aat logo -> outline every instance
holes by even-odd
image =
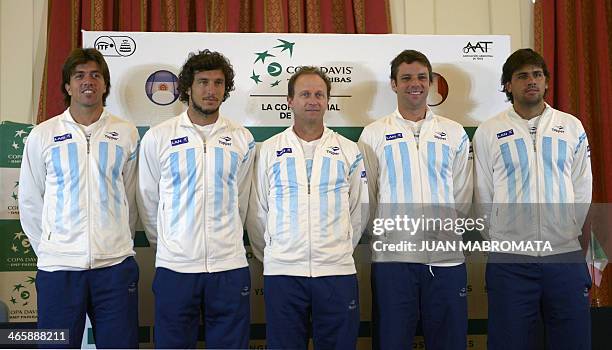
[[[493,58],[493,56],[490,52],[494,45],[494,41],[478,41],[473,43],[469,40],[462,49],[463,58],[469,58],[473,60],[482,60],[486,59]]]
[[[277,39],[276,45],[266,50],[262,50],[254,53],[255,57],[253,64],[251,79],[257,85],[266,85],[272,88],[279,87],[282,80],[280,77],[284,69],[282,64],[280,63],[288,58],[292,58],[295,44],[296,43],[281,39]]]

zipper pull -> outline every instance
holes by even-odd
[[[49,231],[48,238],[49,241],[51,236],[51,231]]]
[[[308,189],[308,194],[309,196],[311,192],[310,187],[310,182],[309,182],[307,187]]]
[[[90,141],[88,137],[87,139],[87,153],[89,156],[90,152]]]
[[[203,142],[204,150],[205,155],[207,153],[206,146],[206,142]]]

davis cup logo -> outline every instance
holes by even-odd
[[[32,295],[33,290],[36,279],[32,276],[28,276],[26,281],[13,285],[11,294],[10,303],[14,306],[27,306],[30,302],[30,298]]]
[[[249,78],[254,81],[256,85],[265,84],[271,87],[278,87],[282,80],[278,77],[283,73],[283,66],[278,61],[282,58],[292,58],[295,42],[291,42],[281,39],[277,39],[278,43],[279,44],[269,49],[253,53],[256,57],[253,64],[252,74]]]
[[[164,106],[169,105],[176,101],[179,97],[178,86],[178,79],[176,75],[169,71],[165,70],[160,70],[151,74],[148,78],[145,84],[145,92],[150,101],[158,105]]]
[[[30,253],[32,248],[28,238],[27,237],[23,232],[17,232],[13,234],[13,237],[11,249],[14,253],[21,254],[25,254],[23,255]]]

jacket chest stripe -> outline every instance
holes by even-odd
[[[79,171],[77,143],[69,143],[68,146],[69,166],[70,170],[70,205],[71,203],[70,213],[71,221],[73,225],[77,224],[79,220],[81,211],[79,207],[79,194],[80,190],[79,183]]]
[[[515,145],[518,153],[519,163],[521,171],[521,180],[522,184],[521,188],[522,194],[522,199],[523,203],[530,203],[530,194],[529,171],[529,165],[527,153],[527,147],[523,138],[519,139],[515,139]]]
[[[214,178],[214,218],[221,218],[223,211],[223,205],[224,185],[223,181],[224,165],[224,154],[222,149],[218,147],[215,147]],[[221,229],[221,222],[217,220],[217,229]]]
[[[363,156],[362,154],[358,154],[355,161],[351,164],[349,172],[349,176],[353,175],[352,174],[358,166],[361,161],[363,160]]]
[[[445,193],[445,203],[451,203],[450,193],[449,176],[451,172],[450,165],[450,147],[444,143],[442,146],[442,155],[441,176],[444,187]]]
[[[386,145],[384,148],[384,154],[387,167],[388,179],[390,190],[391,199],[391,203],[397,203],[397,182],[395,166],[391,145]]]
[[[121,205],[121,197],[117,182],[120,174],[123,161],[123,150],[120,146],[116,145],[115,148],[115,162],[112,171],[111,178],[111,182],[113,190],[114,204],[115,213],[117,218],[121,218],[121,213],[120,209]]]
[[[170,168],[172,179],[172,185],[173,189],[172,198],[172,207],[171,226],[171,230],[175,231],[178,221],[179,217],[179,212],[181,189],[181,178],[179,166],[179,152],[175,152],[170,155]]]
[[[298,230],[298,194],[296,166],[295,157],[291,157],[287,159],[287,171],[289,187],[289,198],[290,230],[294,233],[292,234],[297,234]]]
[[[552,137],[544,137],[542,143],[542,153],[544,169],[545,201],[547,203],[552,203],[553,198],[552,188],[553,190],[552,181],[553,181],[552,174]]]
[[[231,214],[235,212],[234,208],[237,195],[236,194],[236,181],[238,169],[238,153],[231,151],[230,154],[230,168],[228,176],[229,197],[228,202],[228,211],[229,216],[223,216],[229,218],[229,222],[232,226],[232,230],[234,229],[233,224],[235,222]]]
[[[432,203],[438,203],[438,185],[436,167],[436,154],[435,143],[430,141],[427,146],[428,171],[428,176],[430,188]]]
[[[108,210],[109,210],[108,189],[107,182],[105,181],[106,177],[106,170],[108,162],[108,142],[100,142],[98,147],[99,151],[98,168],[98,180],[100,200],[100,208],[101,218],[102,222],[108,222],[109,215]]]
[[[403,142],[399,144],[400,154],[402,165],[403,184],[404,200],[405,203],[410,203],[413,201],[412,194],[412,182],[411,165],[409,153],[408,146],[407,142]]]
[[[186,213],[187,227],[194,228],[195,222],[195,210],[196,188],[196,164],[195,149],[191,148],[186,150],[186,170],[187,184]]]
[[[560,202],[565,204],[567,195],[566,196],[565,178],[564,174],[566,157],[567,147],[567,141],[559,139],[558,142],[558,155],[557,164],[559,176],[558,177],[559,181],[560,197]]]
[[[345,172],[344,165],[342,161],[338,160],[337,163],[337,174],[336,185],[334,190],[335,200],[335,217],[340,219],[342,208],[341,193],[341,189],[344,184],[345,178]],[[340,221],[342,220],[336,219],[334,227],[334,232],[339,235],[341,234],[340,227]]]
[[[500,146],[501,153],[506,173],[508,188],[508,197],[510,203],[516,203],[517,201],[516,187],[515,172],[515,168],[512,159],[510,148],[508,143],[505,143]]]
[[[64,208],[64,195],[63,193],[65,185],[65,181],[63,171],[61,166],[61,162],[60,149],[58,145],[51,150],[51,158],[55,175],[57,179],[56,202],[55,225],[55,229],[58,231],[63,227],[62,222],[62,216]]]
[[[280,162],[275,162],[272,167],[272,175],[274,183],[274,187],[276,190],[275,198],[276,216],[276,228],[275,232],[282,232],[283,212],[283,205],[281,181],[281,173]]]
[[[320,208],[320,218],[321,236],[327,236],[328,218],[328,197],[327,195],[329,183],[330,169],[330,163],[331,159],[328,157],[323,157],[322,162],[322,166],[321,170],[319,187],[320,201],[319,210]]]

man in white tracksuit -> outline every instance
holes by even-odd
[[[545,324],[547,349],[590,349],[589,289],[591,282],[578,238],[591,200],[592,181],[589,146],[585,131],[580,121],[573,116],[554,109],[544,102],[549,76],[545,60],[531,49],[520,49],[513,53],[504,64],[501,81],[503,90],[512,104],[507,110],[484,122],[478,127],[473,140],[475,160],[475,198],[480,216],[487,215],[490,219],[486,236],[493,242],[509,241],[522,244],[537,241],[550,243],[549,249],[530,249],[490,254],[486,271],[486,281],[488,293],[488,348],[493,350],[504,349],[535,349],[537,319],[541,317]]]
[[[133,238],[137,216],[135,200],[137,175],[138,131],[132,123],[114,116],[103,108],[110,89],[110,74],[104,58],[96,49],[74,49],[64,64],[62,73],[64,98],[67,108],[65,112],[38,125],[30,133],[24,149],[20,175],[19,200],[21,224],[38,258],[36,282],[38,309],[38,328],[43,329],[69,329],[69,343],[59,346],[71,348],[80,348],[87,313],[91,321],[96,345],[100,348],[138,348],[138,267],[134,259]]]
[[[254,138],[246,128],[220,115],[219,108],[234,88],[234,72],[228,60],[221,53],[205,50],[195,54],[191,54],[179,73],[179,86],[180,100],[188,104],[187,111],[152,128],[145,135],[141,143],[138,202],[141,216],[149,241],[157,245],[156,258],[156,271],[153,287],[155,298],[155,344],[161,348],[192,348],[196,346],[201,313],[204,322],[206,346],[210,348],[248,348],[250,317],[250,276],[243,241],[243,223],[246,216],[255,146]]]
[[[294,125],[264,142],[257,156],[247,226],[253,252],[264,265],[264,274],[267,347],[275,349],[306,349],[308,342],[308,325],[311,319],[314,345],[316,349],[355,349],[360,321],[356,271],[352,254],[361,236],[367,217],[367,186],[362,157],[356,144],[324,126],[323,117],[328,106],[331,82],[319,68],[303,67],[289,79],[287,101],[294,114]]]
[[[472,166],[468,136],[460,123],[434,114],[427,106],[427,98],[433,75],[431,64],[425,55],[415,50],[405,50],[391,61],[391,87],[397,96],[397,110],[364,128],[359,143],[365,157],[366,170],[369,180],[372,232],[373,348],[378,349],[405,349],[411,347],[420,317],[427,349],[465,349],[467,332],[466,269],[462,251],[420,251],[422,241],[442,242],[462,239],[456,232],[441,232],[440,228],[425,226],[414,232],[402,231],[402,226],[384,233],[380,232],[379,221],[399,216],[408,220],[441,219],[454,219],[466,215],[472,196]],[[412,251],[383,251],[383,244],[395,244],[409,241],[417,247]]]

